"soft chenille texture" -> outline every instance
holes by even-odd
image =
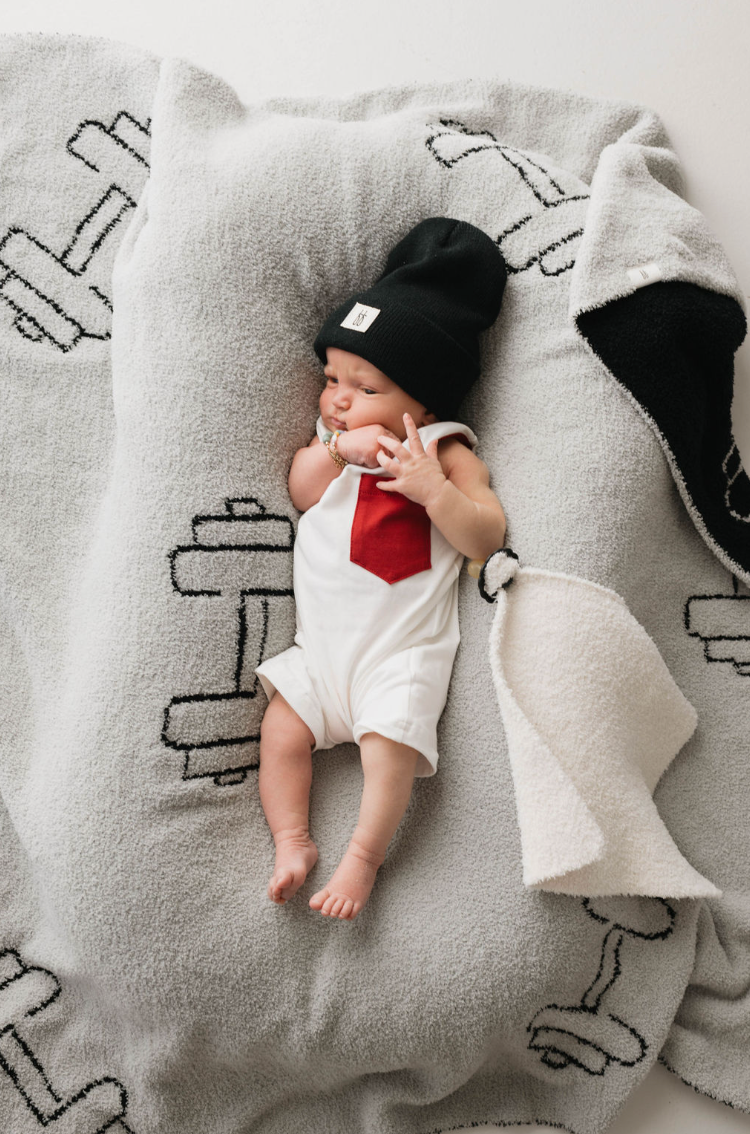
[[[18,1134],[44,1129],[179,1134],[425,1134],[490,1123],[545,1123],[581,1134],[601,1133],[658,1056],[697,1089],[750,1110],[748,767],[749,616],[748,481],[730,431],[731,357],[745,329],[740,284],[702,216],[685,201],[680,166],[657,116],[646,108],[492,80],[413,85],[336,99],[278,99],[246,107],[223,81],[188,64],[99,39],[30,35],[0,40],[0,455],[4,521],[0,538],[0,792],[0,1128]],[[376,278],[393,243],[428,215],[468,220],[497,241],[509,270],[500,316],[482,341],[482,373],[461,409],[508,517],[508,541],[522,565],[512,584],[536,612],[531,570],[560,573],[612,590],[650,640],[698,722],[650,794],[674,846],[722,897],[576,897],[527,887],[509,749],[488,655],[494,612],[465,570],[458,585],[461,639],[440,732],[438,773],[418,781],[365,910],[352,923],[323,918],[307,902],[337,865],[352,833],[363,781],[357,749],[347,744],[315,757],[309,824],[321,856],[297,896],[281,908],[265,895],[275,849],[258,797],[258,730],[265,703],[252,668],[294,640],[291,558],[298,515],[286,489],[291,456],[313,436],[323,372],[311,344],[326,315]],[[592,780],[606,793],[611,756],[585,737]],[[542,673],[545,697],[566,696],[565,674]],[[520,634],[509,674],[516,681],[529,663]],[[549,705],[526,706],[541,729]],[[575,647],[591,658],[585,632]]]

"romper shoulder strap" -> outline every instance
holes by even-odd
[[[460,437],[471,449],[475,449],[478,443],[478,439],[472,430],[464,424],[453,421],[441,421],[418,428],[418,433],[424,447],[434,439],[442,439],[454,436]],[[408,439],[405,443],[405,447],[409,448]]]

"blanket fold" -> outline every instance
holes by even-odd
[[[659,815],[651,796],[660,776],[697,727],[697,715],[672,678],[653,641],[613,591],[575,576],[519,566],[517,557],[505,547],[486,560],[479,579],[482,595],[498,605],[490,633],[490,664],[507,737],[523,851],[524,885],[554,892],[592,896],[635,894],[669,897],[720,897],[722,892],[690,866],[679,851]]]
[[[654,431],[667,460],[683,503],[702,538],[725,566],[745,582],[750,584],[750,483],[732,432],[733,356],[747,334],[746,301],[726,254],[701,213],[683,199],[682,173],[675,154],[655,137],[652,123],[645,122],[602,151],[592,183],[587,219],[571,280],[569,312],[583,338],[609,370],[635,408]]]

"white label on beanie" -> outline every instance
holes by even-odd
[[[634,267],[627,270],[628,277],[636,289],[661,280],[663,276],[660,266],[654,262]]]
[[[374,321],[380,313],[380,309],[358,303],[355,304],[353,308],[339,326],[362,332],[366,331]]]

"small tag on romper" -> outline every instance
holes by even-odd
[[[652,262],[643,265],[634,267],[627,270],[628,277],[636,289],[658,281],[662,279],[662,272],[660,267],[656,262]]]
[[[352,309],[339,326],[362,332],[366,331],[371,325],[380,313],[380,309],[359,303],[355,303]]]

